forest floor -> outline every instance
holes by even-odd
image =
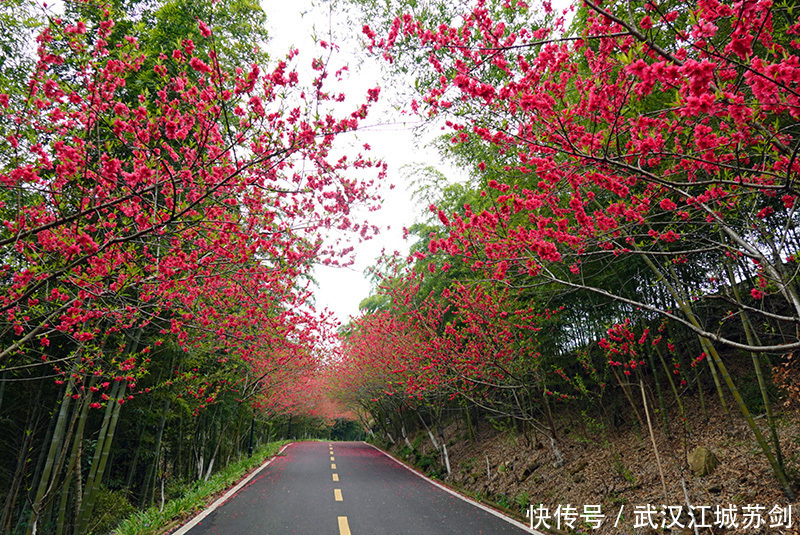
[[[770,517],[770,511],[777,505],[785,510],[788,503],[767,460],[742,416],[732,407],[731,425],[727,426],[718,400],[705,395],[709,413],[707,420],[699,410],[699,400],[687,399],[686,404],[698,410],[687,417],[688,433],[677,427],[681,419],[671,418],[672,438],[666,436],[658,414],[651,414],[656,444],[662,466],[667,495],[666,500],[649,430],[635,426],[617,430],[604,430],[597,420],[580,415],[557,423],[559,439],[558,446],[564,462],[560,467],[549,439],[528,437],[482,420],[471,441],[465,420],[452,421],[445,429],[452,472],[444,481],[457,490],[496,506],[528,524],[525,513],[533,505],[548,508],[550,518],[541,513],[552,529],[556,527],[555,512],[558,506],[573,505],[580,516],[586,506],[599,505],[605,520],[597,529],[582,523],[579,515],[574,530],[559,529],[540,530],[555,533],[593,533],[599,535],[613,535],[664,533],[694,534],[696,530],[689,528],[687,500],[693,506],[710,506],[707,524],[712,527],[697,530],[703,534],[742,533],[800,534],[800,508],[796,499],[791,508],[791,522]],[[797,488],[800,481],[800,412],[788,409],[777,414],[779,437],[789,477]],[[408,439],[417,450],[416,456],[410,454],[402,439],[390,449],[394,454],[412,464],[423,456],[441,459],[424,431]],[[662,505],[681,507],[678,523],[685,527],[665,529],[661,520],[673,521],[669,512],[651,517],[659,529],[637,527],[636,512],[648,506],[661,510]],[[687,463],[687,454],[700,445],[715,453],[719,463],[711,474],[701,477],[693,475]],[[738,528],[733,529],[730,519],[722,524],[716,522],[713,509],[717,506],[736,505]],[[759,517],[765,522],[757,529],[742,529],[746,521],[742,514],[750,505],[766,507],[750,518],[752,523]],[[765,419],[762,415],[756,420],[769,441]],[[644,524],[646,517],[639,516],[639,524]]]

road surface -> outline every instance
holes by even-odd
[[[178,531],[174,535],[285,535],[290,534],[313,535],[448,535],[453,534],[476,535],[514,535],[532,532],[519,522],[513,523],[488,510],[445,491],[372,446],[361,442],[303,442],[290,444],[284,452],[217,508],[204,513]]]

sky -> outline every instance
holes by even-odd
[[[413,200],[402,169],[406,164],[423,164],[444,167],[435,151],[415,143],[413,118],[401,115],[391,107],[386,97],[391,88],[381,87],[382,100],[371,111],[363,129],[351,135],[357,147],[367,143],[372,147],[371,156],[386,161],[389,166],[387,184],[394,184],[394,189],[383,189],[383,206],[381,210],[368,215],[370,222],[382,229],[379,236],[355,246],[355,264],[346,268],[317,267],[314,274],[319,284],[315,297],[317,307],[330,309],[342,323],[358,313],[358,304],[370,294],[371,281],[364,271],[375,264],[383,249],[388,253],[398,251],[405,255],[410,245],[403,237],[403,228],[411,226],[416,219],[425,215]],[[360,97],[377,84],[378,60],[368,59],[358,68],[365,55],[351,48],[357,44],[352,39],[340,40],[328,35],[330,25],[337,30],[354,28],[335,13],[329,13],[324,3],[315,7],[310,0],[261,0],[261,4],[268,16],[268,29],[272,35],[268,50],[274,59],[293,46],[300,50],[300,67],[311,60],[303,61],[304,53],[319,53],[319,47],[315,46],[312,35],[335,42],[341,47],[340,62],[348,62],[351,70],[346,84],[353,89],[346,93]]]

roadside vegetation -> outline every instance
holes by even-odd
[[[383,83],[403,112],[440,137],[433,143],[443,158],[466,173],[459,183],[432,165],[404,168],[422,210],[409,227],[410,256],[384,255],[371,272],[375,291],[362,302],[361,315],[337,330],[329,316],[314,309],[313,265],[347,266],[355,245],[378,230],[355,215],[377,209],[387,167],[364,146],[340,145],[341,136],[361,129],[382,93],[378,83],[364,94],[346,95],[336,45],[318,39],[312,61],[301,63],[297,51],[270,51],[261,6],[253,0],[67,2],[59,13],[27,0],[6,0],[0,4],[0,427],[0,533],[77,535],[106,532],[127,515],[130,534],[188,513],[259,460],[250,454],[285,438],[361,439],[365,434],[431,473],[511,509],[569,499],[618,505],[642,498],[667,503],[767,500],[776,505],[795,502],[800,480],[797,422],[800,333],[800,189],[800,26],[793,2],[769,0],[581,1],[570,7],[521,0],[342,2],[335,5],[351,24],[343,31],[384,64]],[[759,474],[759,494],[745,494],[751,474]],[[547,482],[587,492],[566,496]],[[699,473],[692,465],[696,450],[704,455]]]
[[[330,337],[330,319],[314,309],[310,276],[314,263],[348,263],[348,253],[322,239],[336,227],[342,240],[368,239],[373,232],[350,211],[375,204],[374,182],[382,176],[384,166],[355,151],[331,155],[338,135],[356,129],[374,100],[372,94],[331,101],[337,83],[327,78],[336,63],[316,57],[300,66],[296,51],[267,54],[266,15],[255,0],[66,2],[51,6],[25,0],[8,0],[0,5],[0,373],[0,532],[18,535],[107,533],[116,521],[137,510],[183,513],[234,477],[227,470],[261,446],[283,438],[331,436],[341,411],[326,401],[320,388],[323,341]],[[300,82],[299,68],[316,76]]]
[[[213,475],[209,480],[196,482],[184,490],[180,495],[167,500],[162,497],[162,503],[132,515],[121,522],[111,521],[104,525],[96,525],[91,528],[94,533],[105,533],[113,530],[116,535],[145,535],[163,533],[178,523],[187,519],[205,509],[213,499],[234,485],[240,480],[276,454],[288,441],[271,442],[261,447],[253,455],[232,463]]]

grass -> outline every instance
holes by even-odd
[[[265,445],[252,456],[231,464],[211,477],[208,481],[199,481],[192,485],[183,496],[169,501],[164,506],[163,511],[155,506],[143,511],[136,512],[125,520],[112,532],[116,535],[156,535],[163,532],[178,521],[202,510],[208,505],[209,499],[231,487],[247,473],[259,466],[269,458],[277,454],[280,449],[290,441],[281,441]]]

